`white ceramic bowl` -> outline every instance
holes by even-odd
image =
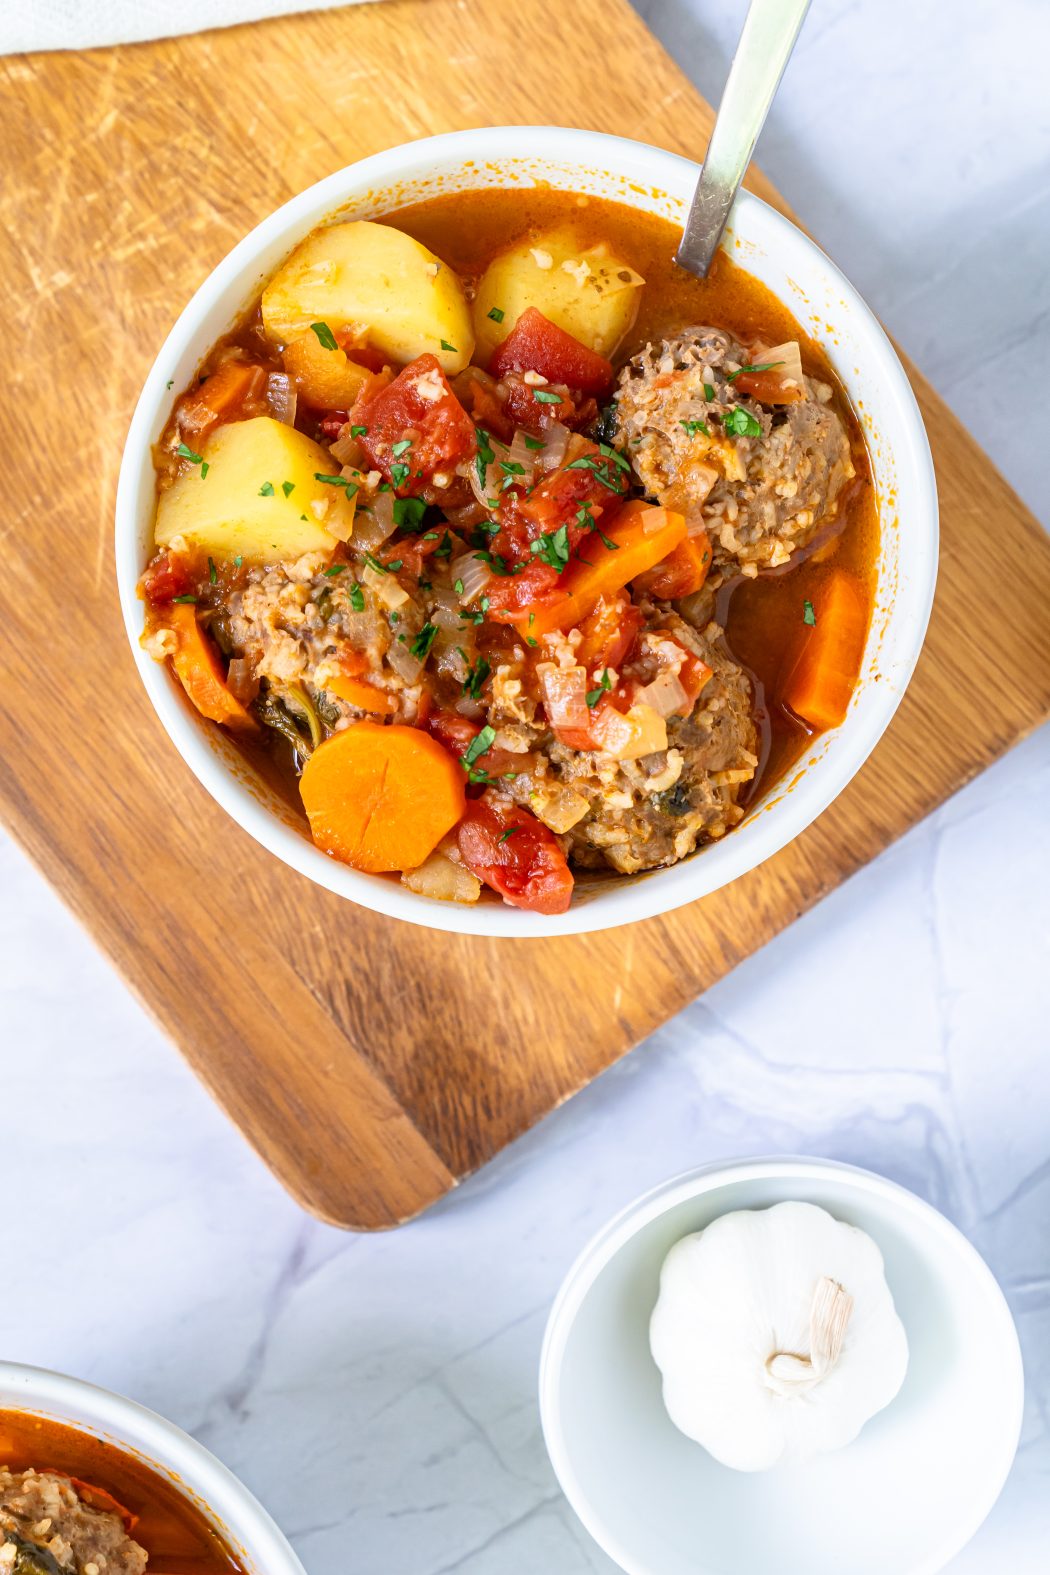
[[[809,751],[791,778],[763,797],[729,838],[668,870],[611,880],[578,875],[573,904],[564,916],[542,917],[487,900],[474,907],[440,903],[411,893],[393,878],[366,875],[329,859],[312,845],[305,825],[246,764],[226,735],[195,715],[172,676],[139,649],[144,613],[134,588],[151,552],[155,484],[149,449],[166,424],[174,390],[184,387],[215,340],[224,333],[288,252],[308,232],[330,216],[377,217],[427,196],[458,190],[533,185],[542,179],[558,188],[604,196],[682,222],[699,168],[688,160],[639,143],[582,131],[513,127],[459,132],[415,142],[370,157],[321,181],[266,218],[207,278],[173,327],[144,385],[126,441],[116,504],[116,564],[125,623],[142,680],[168,735],[202,784],[245,830],[293,868],[338,894],[376,911],[438,929],[487,935],[532,936],[594,931],[661,913],[710,893],[774,854],[820,814],[854,775],[887,727],[913,671],[927,626],[936,575],[938,533],[935,483],[928,442],[910,386],[886,335],[848,281],[811,241],[776,211],[746,191],[739,195],[725,243],[736,261],[767,285],[825,348],[865,427],[880,504],[882,539],[876,609],[858,685],[846,721]]]
[[[30,1413],[68,1425],[112,1443],[164,1476],[207,1517],[251,1575],[306,1575],[301,1563],[269,1514],[225,1466],[185,1432],[153,1412],[121,1396],[72,1377],[22,1364],[0,1362],[0,1408]]]
[[[985,1263],[958,1230],[924,1201],[878,1175],[834,1162],[785,1158],[709,1166],[673,1179],[631,1205],[594,1238],[571,1268],[551,1311],[541,1360],[540,1399],[543,1428],[552,1463],[570,1503],[595,1540],[629,1575],[934,1575],[968,1542],[997,1500],[1017,1449],[1023,1401],[1023,1376],[1017,1335],[1004,1297]],[[762,1208],[787,1199],[810,1201],[870,1233],[884,1255],[887,1279],[908,1336],[910,1359],[904,1386],[890,1406],[870,1420],[851,1447],[809,1461],[756,1474],[732,1472],[673,1426],[662,1404],[660,1375],[649,1353],[648,1328],[664,1256],[674,1242],[733,1209]]]

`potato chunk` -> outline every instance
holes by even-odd
[[[316,480],[316,475],[332,473],[333,463],[326,450],[293,428],[266,416],[220,426],[207,438],[202,451],[203,463],[183,472],[159,500],[155,531],[156,543],[163,547],[179,536],[219,559],[240,555],[247,561],[290,561],[309,551],[330,550],[352,532],[355,503],[345,488]]]
[[[461,283],[453,271],[418,241],[388,225],[358,220],[319,229],[306,239],[272,278],[262,297],[263,324],[269,337],[280,343],[305,332],[315,320],[325,322],[336,333],[346,330],[359,335],[398,364],[406,364],[427,351],[435,355],[447,375],[453,375],[469,364],[474,344],[470,313]]]
[[[644,280],[603,243],[583,248],[574,230],[564,226],[524,241],[493,259],[480,280],[474,303],[474,322],[478,363],[487,366],[494,350],[506,338],[526,308],[535,307],[543,316],[603,356],[610,357],[634,321]]]

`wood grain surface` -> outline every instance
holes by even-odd
[[[786,925],[1025,734],[1050,711],[1050,664],[1046,659],[1050,550],[1041,530],[919,375],[913,379],[934,444],[942,509],[943,565],[929,638],[913,684],[888,734],[853,784],[807,833],[760,870],[673,916],[589,938],[513,942],[440,936],[359,911],[282,867],[228,820],[179,761],[141,691],[120,624],[111,553],[113,496],[124,436],[138,391],[159,344],[191,292],[240,236],[295,191],[357,158],[407,138],[471,125],[554,122],[620,133],[700,156],[712,115],[623,1],[390,0],[149,45],[0,61],[0,122],[5,162],[0,233],[7,343],[2,408],[4,489],[0,713],[3,810],[11,827],[268,1164],[306,1208],[343,1226],[382,1228],[420,1211]],[[990,615],[979,564],[992,532],[1005,606],[996,611],[995,661],[976,659],[977,636]],[[757,173],[752,187],[783,206]]]

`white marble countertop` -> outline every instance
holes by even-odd
[[[219,1453],[271,1507],[314,1575],[511,1575],[549,1567],[560,1575],[613,1570],[572,1518],[544,1457],[534,1393],[544,1317],[562,1274],[595,1227],[643,1188],[702,1159],[779,1151],[836,1156],[886,1173],[931,1199],[966,1231],[996,1270],[1018,1320],[1027,1362],[1028,1404],[1021,1450],[1005,1493],[953,1575],[1037,1575],[1050,1541],[1050,730],[1021,747],[420,1222],[387,1236],[350,1237],[309,1220],[284,1195],[20,853],[0,840],[4,1259],[37,1294],[0,1300],[0,1355],[72,1371],[127,1393],[176,1419]],[[1044,520],[1050,513],[1041,399],[1025,390],[1026,370],[1050,359],[1050,219],[1047,206],[1050,100],[1045,91],[1050,12],[1039,0],[816,2],[760,150],[765,167],[961,416],[974,422],[1006,475]],[[741,10],[708,0],[642,0],[640,8],[708,94],[716,97]],[[51,1202],[61,1227],[43,1236],[21,1199]],[[989,401],[982,372],[992,359],[1017,365]],[[1009,617],[1009,586],[991,616]]]

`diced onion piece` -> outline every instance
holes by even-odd
[[[527,446],[525,433],[519,429],[515,433],[505,460],[509,468],[507,473],[512,477],[514,486],[528,487],[531,483],[536,469],[539,450]],[[521,466],[520,473],[512,467]]]
[[[454,861],[438,848],[434,851],[421,866],[402,873],[401,881],[410,890],[419,895],[440,901],[472,904],[478,902],[482,883],[461,863]]]
[[[360,503],[355,514],[353,544],[362,550],[373,551],[390,537],[396,528],[393,511],[393,494],[389,492],[377,492],[365,505]]]
[[[552,663],[539,663],[536,670],[549,723],[556,732],[590,728],[592,714],[586,703],[587,677],[584,667],[578,665],[564,668]]]
[[[440,631],[451,632],[463,631],[463,620],[461,616],[461,602],[452,590],[438,586],[433,592],[433,604],[429,620],[434,623]]]
[[[602,751],[617,760],[632,760],[665,750],[667,746],[666,722],[648,705],[634,705],[625,716],[611,707],[604,708],[595,719],[594,730],[600,739]]]
[[[272,416],[277,420],[288,425],[294,425],[297,407],[297,394],[294,382],[287,373],[274,371],[269,373],[267,377],[266,397]]]
[[[357,651],[368,651],[375,645],[381,625],[375,611],[367,609],[360,612],[351,610],[342,614],[344,627],[348,641]]]
[[[538,819],[557,835],[565,834],[587,814],[590,806],[585,796],[572,787],[559,784],[545,783],[530,798],[530,807]]]
[[[483,594],[490,584],[493,577],[490,569],[478,556],[476,551],[471,551],[451,561],[449,571],[453,584],[461,580],[463,589],[459,596],[460,604],[465,606]]]
[[[780,381],[796,383],[802,388],[804,376],[799,343],[795,341],[789,341],[755,353],[754,364],[763,365],[771,363],[781,363],[772,367]]]
[[[422,661],[412,653],[408,641],[403,643],[395,637],[386,654],[386,659],[390,666],[407,684],[412,685],[417,683],[422,674],[424,665]]]
[[[543,448],[534,451],[537,468],[542,472],[548,472],[559,467],[565,459],[568,445],[571,435],[570,429],[559,422],[554,422],[543,432]]]
[[[348,421],[341,430],[339,435],[329,446],[329,451],[332,457],[341,465],[357,465],[362,459],[362,450],[358,439],[350,435],[350,425]]]
[[[652,707],[658,716],[665,718],[675,714],[686,714],[691,709],[686,691],[676,673],[664,670],[648,685],[638,690],[635,696],[636,704]]]
[[[366,565],[361,576],[362,581],[375,595],[378,601],[389,610],[397,610],[409,600],[408,594],[400,584],[393,573],[376,571],[370,565]]]

